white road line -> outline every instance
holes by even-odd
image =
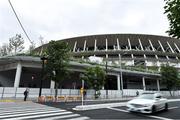
[[[154,118],[162,120],[175,120],[173,119],[163,117],[155,116],[146,116],[149,117]]]
[[[31,106],[19,106],[15,107],[8,107],[0,108],[0,110],[9,109],[15,109],[28,108],[39,108],[39,106],[33,106],[35,107]],[[40,105],[40,107],[41,107],[41,106]]]
[[[64,119],[64,118],[70,118],[70,117],[78,117],[78,116],[81,116],[79,114],[70,114],[71,115],[55,116],[55,117],[40,118],[40,119],[36,119],[36,120],[55,120],[55,119]],[[14,119],[14,120],[19,120],[19,119]],[[40,117],[44,117],[44,116],[40,116]],[[23,119],[20,119],[20,120],[23,120],[24,118]],[[38,116],[39,117],[39,116]],[[32,118],[32,117],[31,118]]]
[[[121,109],[116,108],[106,107],[109,109],[118,111],[125,112],[129,112],[129,111]]]
[[[17,111],[13,111],[2,113],[1,111],[0,117],[6,115],[20,114],[22,113],[23,115],[24,112],[29,113],[39,112],[43,112],[47,111],[50,112],[55,110],[53,109],[50,110],[50,109],[36,110],[37,109],[33,110],[25,110]],[[64,111],[66,110],[61,110]]]
[[[91,118],[88,117],[78,117],[78,118],[66,119],[69,120],[86,120]]]
[[[85,120],[90,118],[85,116],[84,117],[79,114],[76,114],[70,111],[65,110],[60,108],[57,108],[49,106],[39,104],[35,103],[27,104],[27,105],[23,103],[24,104],[20,104],[21,103],[17,104],[10,105],[4,106],[0,106],[1,107],[0,110],[0,119],[7,120],[21,120],[28,119],[45,120],[63,119],[78,120]]]
[[[33,106],[35,105],[27,106],[22,106],[20,105],[16,107],[13,106],[11,107],[4,106],[3,108],[0,108],[0,110],[11,109],[15,109],[28,108],[33,108],[31,109],[38,108],[45,108],[43,107],[49,108],[53,108],[55,107],[43,106]]]
[[[164,120],[173,120],[173,119],[162,117],[150,115],[151,116],[145,115],[143,116],[148,117]],[[108,107],[108,109],[119,111],[124,112],[129,112],[129,111],[121,109],[116,108],[112,108]],[[142,115],[143,115],[143,114],[142,113]]]
[[[56,110],[52,111],[47,111],[43,112],[31,113],[25,113],[12,115],[7,115],[9,116],[5,115],[0,116],[0,118],[14,117],[16,117],[26,115],[33,115],[42,114],[46,114],[50,113],[61,112],[65,110]]]
[[[170,110],[171,109],[176,109],[180,107],[169,107],[168,109]]]
[[[0,111],[0,113],[6,113],[10,112],[8,113],[13,112],[20,112],[23,111],[21,112],[27,111],[40,110],[60,110],[60,109],[46,108],[32,108],[34,109],[30,108],[32,109],[26,108],[28,109],[25,108],[23,109],[18,109],[4,110]]]
[[[41,120],[50,120],[52,119],[48,117],[50,116],[55,115],[62,115],[67,114],[71,114],[73,112],[60,112],[62,113],[58,113],[44,114],[40,115],[28,116],[23,116],[15,118],[8,118],[8,120],[19,120],[30,119],[37,118],[36,120],[38,120],[38,119]],[[39,118],[40,117],[46,117],[48,118]],[[65,115],[67,116],[69,115]],[[60,117],[61,117],[62,116],[60,116]]]

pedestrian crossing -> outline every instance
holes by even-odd
[[[3,120],[27,120],[25,119],[33,120],[31,119],[38,120],[57,120],[61,119],[72,120],[85,120],[90,119],[89,117],[81,116],[80,114],[76,114],[70,111],[69,111],[62,109],[48,106],[36,103],[30,102],[16,102],[12,103],[14,102],[10,103],[6,103],[0,104],[0,119]]]

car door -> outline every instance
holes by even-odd
[[[163,99],[161,95],[157,95],[155,98],[156,102],[156,106],[158,110],[163,109],[165,105],[165,101],[164,97]]]

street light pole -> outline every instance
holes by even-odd
[[[40,58],[42,61],[42,66],[41,77],[40,86],[39,93],[39,97],[41,97],[42,89],[42,83],[44,75],[44,64],[47,59],[48,58],[44,56]]]
[[[121,85],[122,95],[123,97],[123,82],[122,69],[122,63],[121,54],[119,54],[120,66],[120,75]]]
[[[80,77],[82,80],[82,85],[80,91],[81,95],[82,105],[83,107],[84,97],[84,91],[85,93],[84,88],[84,82],[83,77],[84,79],[84,74],[82,73],[80,73]]]
[[[106,99],[108,99],[108,82],[107,69],[107,57],[106,59],[106,67],[105,65],[106,71],[106,78],[105,76],[106,84]]]

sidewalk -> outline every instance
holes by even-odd
[[[0,99],[0,103],[4,103],[7,102],[5,103],[16,102],[31,102],[37,100],[33,98],[34,99],[30,98],[26,100],[28,101],[24,101],[24,98],[2,98],[4,99]]]

